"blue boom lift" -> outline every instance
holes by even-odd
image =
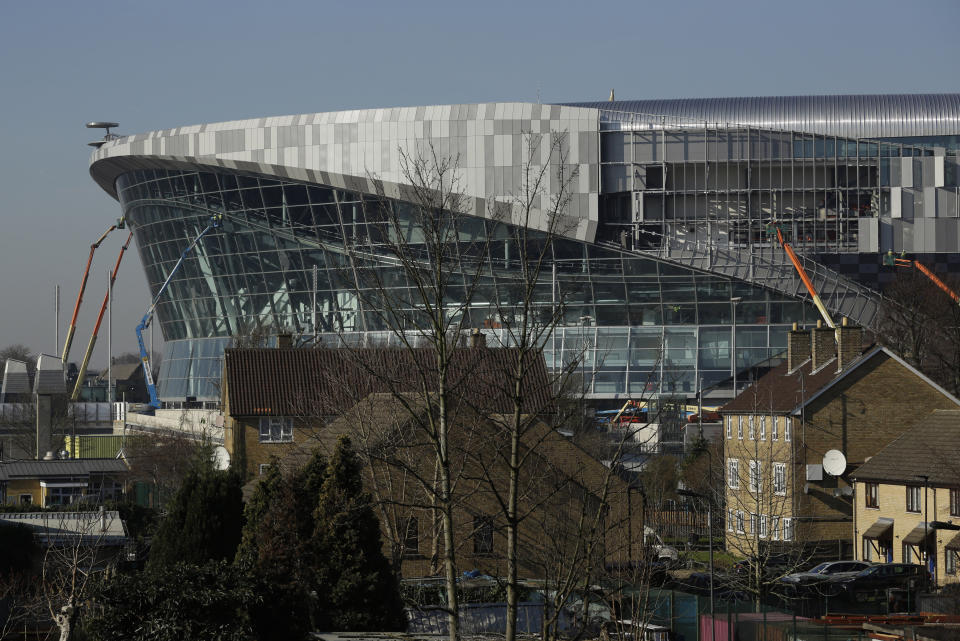
[[[150,406],[158,410],[161,406],[153,379],[149,358],[143,338],[143,332],[149,325],[159,301],[172,279],[184,262],[187,256],[205,235],[214,229],[220,227],[222,222],[222,214],[215,214],[210,219],[209,223],[192,242],[188,245],[162,285],[159,289],[147,311],[136,328],[136,332],[145,379],[150,399]]]

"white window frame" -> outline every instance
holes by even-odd
[[[259,443],[293,443],[293,419],[289,417],[261,417],[259,424]]]
[[[262,463],[258,465],[258,475],[260,476],[264,476],[270,468],[270,464],[266,464]]]
[[[749,491],[758,493],[762,492],[762,462],[758,460],[751,460],[749,463]]]
[[[731,441],[732,437],[732,429],[733,417],[728,416],[726,419],[726,439]]]
[[[750,414],[748,418],[749,430],[749,440],[756,440],[755,419],[754,415]]]
[[[905,508],[906,512],[915,514],[922,512],[923,497],[921,492],[922,488],[921,486],[911,485],[907,485],[905,495]]]
[[[766,416],[762,415],[759,418],[759,441],[766,441]]]
[[[736,529],[737,533],[742,534],[744,533],[744,525],[745,515],[742,510],[738,510],[736,514]]]
[[[735,458],[728,458],[727,470],[728,472],[728,487],[731,489],[739,489],[739,460]]]
[[[789,517],[785,517],[782,519],[783,523],[783,534],[782,541],[792,541],[795,537],[793,519]]]
[[[735,513],[733,509],[727,509],[727,531],[732,532],[734,531]]]
[[[772,540],[777,541],[781,539],[780,535],[781,517],[777,516],[771,516],[771,528]]]
[[[792,419],[786,416],[784,424],[784,442],[791,442],[792,432]]]
[[[761,514],[759,517],[759,538],[767,538],[768,534],[768,516],[765,514]]]
[[[737,424],[738,430],[738,439],[743,441],[743,434],[744,436],[743,427],[743,416],[738,414],[737,418],[738,426]]]
[[[775,442],[779,440],[778,421],[778,416],[771,416],[771,440]]]
[[[944,549],[945,557],[945,573],[948,575],[953,576],[957,574],[958,557],[958,551],[953,549]]]
[[[750,533],[755,534],[759,532],[759,515],[756,513],[750,513]]]
[[[775,495],[784,496],[786,495],[786,463],[774,462],[772,465],[772,487]]]

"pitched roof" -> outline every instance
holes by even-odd
[[[18,478],[46,478],[58,476],[85,476],[91,474],[104,474],[125,472],[129,469],[124,461],[116,458],[108,459],[76,459],[47,461],[43,460],[31,460],[7,461],[0,463],[0,479],[8,480]]]
[[[854,360],[842,372],[836,372],[837,362],[835,357],[813,372],[810,358],[790,372],[787,361],[774,368],[732,400],[720,408],[720,413],[792,413],[807,405],[862,366],[881,358],[893,359],[960,407],[960,401],[919,371],[887,348],[882,346],[871,345],[865,348],[859,357]]]
[[[859,481],[877,481],[910,484],[921,484],[923,476],[927,476],[929,485],[960,487],[960,410],[938,410],[925,417],[917,424],[890,443],[853,472],[852,477]]]
[[[361,399],[375,393],[436,392],[436,373],[435,352],[430,348],[363,348],[273,349],[255,348],[251,349],[228,349],[225,353],[225,373],[230,415],[235,416],[302,415],[337,415],[352,407]],[[447,383],[451,397],[466,401],[489,412],[506,412],[512,409],[509,373],[516,364],[519,351],[513,348],[460,348],[453,351]],[[524,354],[523,395],[527,413],[542,411],[551,401],[552,391],[543,356],[537,351]]]

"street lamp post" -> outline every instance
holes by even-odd
[[[736,349],[736,330],[737,326],[736,311],[736,306],[742,299],[742,297],[731,297],[730,300],[731,305],[732,327],[732,338],[731,361],[733,380],[733,396],[736,397],[737,393],[737,372]]]
[[[928,518],[928,491],[927,493],[929,479],[929,475],[918,475],[918,478],[922,479],[924,483],[924,527],[923,550],[923,561],[929,573],[931,572],[929,556],[929,542],[928,537],[929,533]],[[932,572],[935,585],[937,580],[936,573],[936,566],[935,563]]]
[[[712,512],[712,502],[709,496],[701,493],[686,489],[679,489],[678,494],[683,496],[696,497],[703,499],[707,505],[708,529],[709,595],[709,604],[711,621],[712,641],[716,641],[716,624],[714,618],[715,613],[714,590],[714,566],[713,543]],[[712,481],[712,470],[711,472],[711,483]],[[712,466],[712,457],[711,460],[711,468]]]

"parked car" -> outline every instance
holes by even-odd
[[[801,586],[817,584],[827,581],[855,575],[872,566],[871,562],[851,560],[849,561],[833,561],[821,563],[807,571],[789,574],[781,578],[780,582]]]
[[[853,600],[864,602],[886,598],[886,591],[891,588],[896,588],[914,591],[920,591],[930,588],[931,578],[927,569],[920,565],[901,563],[891,563],[887,564],[876,564],[852,576],[839,576],[830,582],[833,594],[844,595]]]
[[[798,560],[795,555],[780,553],[774,553],[760,556],[752,556],[746,559],[738,561],[733,565],[732,570],[736,575],[749,575],[753,573],[753,569],[756,565],[760,566],[762,574],[766,577],[775,577],[783,574],[789,570],[796,569]]]

